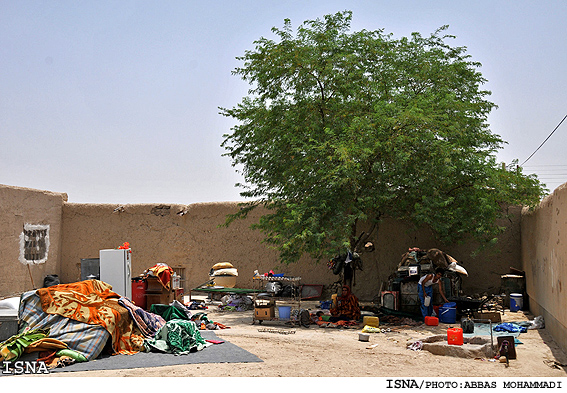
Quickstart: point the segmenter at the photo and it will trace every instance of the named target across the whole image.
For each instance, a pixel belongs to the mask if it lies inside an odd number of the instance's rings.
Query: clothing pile
[[[243,311],[250,310],[254,308],[252,298],[238,294],[230,294],[222,297],[221,300],[221,305],[219,305],[219,309],[223,311]]]
[[[193,314],[190,309],[178,301],[174,301],[170,305],[156,304],[151,305],[150,309],[150,313],[160,316],[167,322],[174,321],[174,320],[189,321],[193,323],[197,330],[215,330],[228,328],[227,326],[213,321],[209,319],[206,313],[200,312]]]
[[[99,357],[104,351],[113,355],[120,354],[133,354],[144,351],[158,350],[178,354],[182,354],[206,348],[210,343],[205,342],[199,332],[203,316],[194,317],[189,309],[180,303],[164,307],[163,313],[149,312],[135,305],[130,299],[123,297],[112,291],[110,285],[98,280],[87,280],[69,284],[60,284],[24,293],[20,298],[18,313],[20,323],[18,333],[0,344],[0,361],[16,361],[24,355],[33,352],[38,352],[38,360],[42,360],[51,368],[77,362],[90,361]],[[217,329],[219,325],[212,324]]]
[[[444,252],[438,249],[434,248],[427,250],[423,250],[416,247],[411,247],[406,253],[402,255],[400,263],[398,265],[398,270],[404,266],[408,266],[416,264],[419,265],[429,263],[433,265],[433,271],[436,268],[441,268],[459,273],[468,276],[468,273],[464,267],[460,265],[456,259]]]
[[[144,273],[149,274],[156,276],[165,289],[171,290],[171,280],[174,274],[174,270],[168,265],[164,263],[158,263],[150,268]]]
[[[356,329],[360,327],[360,323],[358,321],[350,320],[351,321],[344,320],[340,320],[335,322],[327,321],[326,321],[322,319],[316,322],[316,323],[319,327],[326,328],[356,328]]]

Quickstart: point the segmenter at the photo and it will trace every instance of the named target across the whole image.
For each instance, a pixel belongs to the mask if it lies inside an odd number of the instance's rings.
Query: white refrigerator
[[[100,263],[100,280],[112,286],[112,291],[131,300],[132,296],[131,271],[131,249],[106,249],[99,251]]]

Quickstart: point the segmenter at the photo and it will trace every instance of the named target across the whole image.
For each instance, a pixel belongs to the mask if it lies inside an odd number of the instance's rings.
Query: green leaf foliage
[[[496,162],[495,154],[505,142],[488,128],[487,116],[496,105],[488,100],[490,93],[480,88],[486,81],[478,70],[480,64],[471,60],[464,47],[450,47],[445,25],[427,37],[417,33],[398,39],[382,30],[350,32],[351,13],[347,11],[304,22],[294,32],[288,19],[282,28],[272,28],[276,40],[261,38],[254,42],[255,48],[238,58],[243,65],[232,72],[250,84],[249,94],[233,108],[220,108],[223,115],[238,121],[224,138],[223,145],[234,166],[240,167],[245,181],[241,195],[249,200],[239,212],[229,217],[227,222],[245,216],[255,207],[263,206],[270,210],[253,226],[265,233],[267,242],[280,250],[282,262],[294,262],[306,253],[317,259],[328,257],[353,246],[356,239],[356,224],[362,220],[370,222],[392,217],[431,227],[441,240],[453,242],[469,236],[489,242],[500,232],[496,222],[509,204],[532,205],[538,202],[544,191],[537,178],[504,168]]]

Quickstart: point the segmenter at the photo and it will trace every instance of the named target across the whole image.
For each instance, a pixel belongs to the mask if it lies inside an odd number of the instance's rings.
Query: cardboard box
[[[274,306],[264,307],[260,307],[256,306],[255,309],[255,319],[260,320],[266,320],[271,319],[275,317],[275,308]]]
[[[501,314],[498,312],[488,312],[484,311],[486,312],[475,312],[474,315],[474,319],[480,319],[489,320],[493,323],[499,323],[502,321]]]
[[[184,289],[182,288],[178,288],[173,290],[174,296],[174,300],[177,300],[183,303],[184,293]]]
[[[152,304],[162,304],[169,305],[172,301],[173,303],[174,297],[173,292],[165,292],[167,293],[155,294],[146,294],[146,309],[149,310]]]

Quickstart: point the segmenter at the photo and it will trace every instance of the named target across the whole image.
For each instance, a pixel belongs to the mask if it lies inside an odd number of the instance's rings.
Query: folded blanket
[[[130,317],[128,310],[118,304],[119,295],[111,291],[110,285],[98,280],[88,280],[69,284],[62,284],[40,289],[37,292],[40,298],[43,311],[49,314],[57,314],[72,319],[89,324],[99,325],[105,328],[112,337],[112,347],[115,353],[124,354],[133,354],[144,350],[143,336]]]
[[[45,329],[49,331],[49,337],[56,339],[67,344],[69,348],[74,350],[80,353],[90,360],[96,358],[102,352],[104,347],[110,336],[107,330],[103,327],[99,325],[94,325],[81,322],[56,314],[50,314],[46,313],[42,310],[39,297],[35,291],[29,291],[22,295],[20,304],[19,315],[22,325],[30,329]]]
[[[192,319],[184,311],[176,307],[171,305],[159,304],[152,304],[150,307],[150,312],[160,316],[166,321],[174,320],[175,319],[188,320]]]
[[[160,282],[167,290],[171,290],[171,277],[173,276],[174,272],[172,268],[166,264],[162,263],[158,263],[151,268],[147,269],[156,276],[157,276]]]
[[[118,300],[119,304],[126,308],[134,322],[140,330],[143,336],[149,338],[154,337],[161,327],[165,325],[166,321],[161,316],[151,312],[146,311],[132,303],[129,299],[123,297]]]
[[[238,272],[237,269],[233,268],[225,268],[221,269],[214,270],[214,271],[211,276],[222,276],[226,275],[231,276],[238,276]]]

